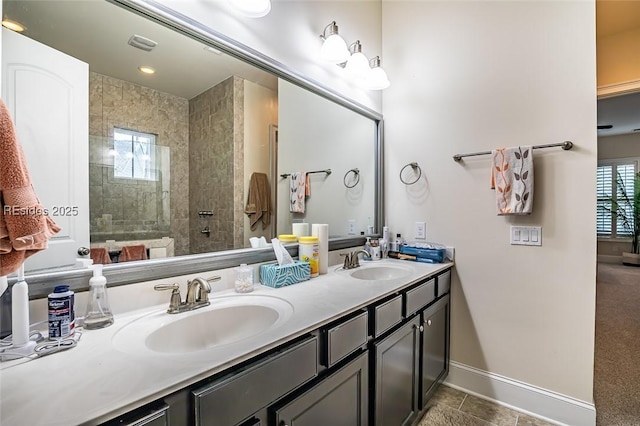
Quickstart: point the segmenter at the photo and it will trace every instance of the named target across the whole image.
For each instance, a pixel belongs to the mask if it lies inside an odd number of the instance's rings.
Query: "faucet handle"
[[[359,251],[354,251],[351,256],[351,262],[352,268],[355,268],[360,266],[358,254],[359,254]]]
[[[172,284],[160,284],[154,285],[154,290],[159,291],[172,290],[168,312],[173,313],[177,311],[182,303],[182,301],[179,288],[179,284],[174,283]]]
[[[343,269],[349,269],[352,267],[351,264],[351,253],[340,253],[340,256],[344,256],[345,257],[343,265]]]

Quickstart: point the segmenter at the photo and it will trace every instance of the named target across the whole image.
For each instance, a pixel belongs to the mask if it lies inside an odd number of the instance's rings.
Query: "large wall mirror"
[[[267,241],[279,234],[290,234],[295,222],[328,223],[332,240],[348,241],[372,224],[378,230],[382,222],[381,116],[291,71],[272,60],[158,4],[141,1],[3,1],[3,18],[21,22],[27,29],[20,35],[3,33],[3,97],[16,114],[24,117],[28,103],[11,102],[11,87],[22,84],[4,69],[6,45],[25,37],[86,65],[86,123],[79,127],[86,145],[86,164],[57,164],[37,158],[40,148],[25,148],[30,167],[47,173],[34,173],[35,188],[44,187],[39,195],[46,208],[63,204],[76,207],[78,198],[89,198],[83,213],[53,217],[66,230],[79,230],[75,243],[108,248],[114,264],[104,268],[111,281],[130,282],[148,275],[151,264],[157,277],[214,266],[225,267],[238,262],[238,258],[266,260],[268,250],[251,250],[251,238],[264,236]],[[84,186],[64,198],[51,184],[54,175],[77,166]],[[305,212],[292,212],[292,178],[300,172],[308,173],[309,193],[305,198]],[[145,244],[150,261],[118,263],[117,254],[123,245]],[[53,271],[37,263],[32,268],[36,281]],[[253,201],[262,197],[257,214],[251,214]],[[71,265],[55,274],[73,274]],[[44,120],[43,126],[56,126],[53,120]],[[155,74],[145,73],[143,67],[153,67]],[[49,128],[40,131],[59,134],[67,130],[53,131]],[[348,223],[356,223],[355,236]],[[84,278],[85,270],[74,275]],[[56,150],[67,153],[68,146]]]

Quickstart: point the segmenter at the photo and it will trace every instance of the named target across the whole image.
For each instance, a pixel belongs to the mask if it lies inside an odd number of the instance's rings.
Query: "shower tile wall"
[[[174,238],[176,255],[189,254],[189,189],[187,184],[189,177],[189,163],[188,148],[189,126],[188,119],[189,111],[188,100],[110,77],[90,72],[90,143],[101,145],[104,140],[113,137],[113,127],[119,127],[157,135],[156,144],[170,147],[170,234]],[[111,214],[113,230],[130,230],[131,226],[127,227],[127,219],[138,222],[136,228],[153,228],[155,197],[139,197],[140,185],[152,185],[138,181],[138,188],[118,182],[114,183],[110,177],[114,173],[101,165],[104,146],[90,148],[90,194],[91,224],[92,232],[99,230],[97,218],[102,218],[104,214]],[[127,216],[134,211],[139,215],[132,219]],[[127,239],[127,235],[123,234],[112,239]],[[105,231],[105,223],[100,223],[101,230]]]
[[[241,247],[244,233],[242,217],[244,204],[243,181],[243,127],[237,123],[243,123],[243,100],[242,79],[234,76],[224,81],[195,97],[189,101],[189,111],[190,169],[189,184],[191,219],[190,245],[192,253],[197,253],[230,249]],[[198,211],[212,211],[214,216],[199,216]],[[209,236],[201,232],[207,226],[211,232]],[[237,235],[242,236],[238,242]]]

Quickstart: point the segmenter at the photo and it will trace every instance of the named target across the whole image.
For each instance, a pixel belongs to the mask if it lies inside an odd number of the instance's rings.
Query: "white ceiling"
[[[272,75],[227,55],[208,52],[203,44],[106,1],[46,1],[3,0],[3,17],[19,22],[27,28],[23,34],[88,63],[92,71],[190,99],[234,74],[266,87],[277,90],[277,78]],[[150,53],[128,45],[128,40],[134,34],[141,35],[159,43]],[[156,74],[150,76],[144,75],[137,70],[141,64],[156,68]]]

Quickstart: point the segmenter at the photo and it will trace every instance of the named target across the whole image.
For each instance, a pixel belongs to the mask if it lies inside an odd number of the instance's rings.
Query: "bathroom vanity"
[[[348,271],[334,265],[326,275],[278,290],[257,285],[257,290],[247,295],[224,292],[211,295],[211,306],[191,313],[169,315],[161,305],[119,316],[112,327],[84,332],[77,348],[27,362],[15,362],[0,371],[3,389],[0,411],[3,426],[24,424],[191,425],[276,425],[311,424],[378,425],[410,424],[418,419],[428,400],[448,372],[451,263],[430,265],[396,260],[382,260]],[[237,312],[246,313],[246,318],[259,318],[255,324],[235,316]],[[225,318],[233,318],[233,323],[225,323]]]

